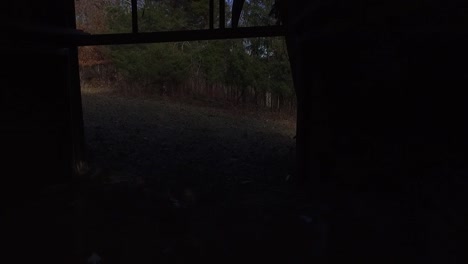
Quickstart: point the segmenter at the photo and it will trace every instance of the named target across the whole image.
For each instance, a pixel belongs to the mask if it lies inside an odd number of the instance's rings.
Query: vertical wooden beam
[[[72,137],[72,141],[73,161],[72,165],[75,173],[77,168],[75,165],[87,161],[84,134],[84,125],[82,104],[81,91],[81,86],[79,72],[78,47],[74,46],[69,49],[69,77],[68,75],[70,86],[69,90],[70,102],[70,106]],[[67,13],[72,14],[69,18],[70,19],[69,26],[71,28],[76,29],[76,14],[75,5],[69,1],[69,7],[70,11]]]
[[[67,148],[71,147],[71,159],[67,165],[70,166],[69,172],[73,174],[77,173],[77,164],[81,164],[86,161],[86,154],[84,132],[84,125],[82,103],[79,71],[78,48],[79,47],[73,46],[63,53],[67,58],[65,63],[68,67],[63,66],[65,74],[64,77],[68,86],[62,89],[66,89],[64,95],[66,97],[64,100],[68,106],[68,114],[70,122],[68,127],[72,131],[67,131],[61,140],[70,143],[63,143]],[[63,1],[63,11],[64,17],[60,27],[71,29],[76,29],[76,15],[75,4],[73,0]],[[57,72],[57,77],[60,75]]]
[[[219,3],[219,27],[222,29],[226,28],[225,27],[225,0],[220,0]]]
[[[134,33],[138,33],[138,23],[137,6],[137,0],[131,0],[132,18],[132,32]]]
[[[214,0],[210,0],[209,3],[209,29],[214,29]]]

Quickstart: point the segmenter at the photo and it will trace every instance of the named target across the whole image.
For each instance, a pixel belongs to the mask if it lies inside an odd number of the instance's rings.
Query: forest
[[[288,113],[294,113],[296,103],[285,40],[281,37],[237,39],[110,46],[89,46],[80,48],[79,55],[82,86],[91,87],[110,87],[119,93],[146,96],[150,95],[195,98],[220,102],[227,104]],[[138,0],[138,22],[140,32],[150,32],[209,29],[209,0]],[[91,34],[128,33],[132,31],[130,1],[118,0],[76,0],[76,20],[78,29]],[[276,25],[276,19],[271,14],[274,0],[247,0],[238,26],[242,27]],[[226,27],[230,27],[230,13],[232,1],[226,1]],[[214,19],[215,25],[219,25],[219,15],[215,12]],[[218,10],[218,0],[215,4],[214,10]]]

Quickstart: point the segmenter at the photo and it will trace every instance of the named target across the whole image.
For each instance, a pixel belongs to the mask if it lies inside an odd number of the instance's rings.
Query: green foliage
[[[159,87],[165,84],[176,85],[184,82],[191,78],[203,80],[206,84],[219,84],[234,87],[243,93],[248,88],[261,93],[269,92],[278,97],[291,100],[294,96],[289,62],[283,38],[258,38],[254,39],[203,41],[138,45],[117,46],[110,49],[111,58],[117,67],[130,81]],[[162,31],[184,29],[199,29],[208,27],[208,0],[179,1],[171,0],[148,1],[139,11],[139,25],[140,31]],[[260,25],[273,24],[272,18],[268,16],[273,0],[252,0],[246,2],[245,11],[241,22],[245,25]],[[131,14],[126,8],[118,7],[111,7],[107,13],[111,32],[131,32]]]
[[[242,17],[240,23],[241,26],[259,26],[274,25],[276,22],[274,18],[269,15],[273,7],[275,0],[247,0],[244,5]]]
[[[119,6],[108,6],[107,8],[106,17],[107,21],[108,21],[110,33],[126,33],[131,32],[132,29],[131,14],[123,8]]]
[[[204,41],[196,43],[201,46],[200,52],[195,56],[195,61],[200,65],[200,69],[204,78],[211,84],[218,83],[223,83],[227,80],[225,77],[227,73],[226,64],[226,57],[225,55],[228,50],[227,45],[228,47],[227,41],[218,40],[216,41]]]
[[[144,9],[141,10],[141,14],[139,17],[139,27],[141,32],[161,31],[165,31],[183,29],[187,23],[184,11],[181,7],[176,8],[168,1],[158,1],[156,2],[148,2]]]
[[[188,76],[189,68],[189,61],[186,54],[182,51],[178,44],[171,44],[166,43],[162,44],[157,44],[122,46],[114,47],[111,53],[115,64],[119,68],[124,72],[131,81],[139,81],[143,80],[150,83],[162,84],[167,83],[172,83],[176,84],[182,82]]]

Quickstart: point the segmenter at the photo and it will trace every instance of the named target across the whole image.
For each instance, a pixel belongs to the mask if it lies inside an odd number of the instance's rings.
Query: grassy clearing
[[[293,238],[303,233],[303,215],[308,205],[301,202],[301,195],[295,192],[290,180],[295,131],[289,120],[276,117],[271,114],[220,106],[213,106],[198,102],[157,97],[149,98],[135,97],[127,98],[104,91],[90,92],[83,90],[83,103],[86,139],[91,162],[109,180],[106,184],[88,191],[82,199],[86,210],[82,215],[93,214],[93,219],[79,219],[83,236],[78,243],[84,257],[91,251],[96,251],[109,261],[122,261],[127,256],[138,254],[144,260],[152,259],[162,263],[180,263],[219,258],[227,260],[234,256],[240,259],[250,256],[266,258],[275,256],[271,252],[277,252],[284,256],[291,254],[302,241]]]
[[[173,99],[157,97],[145,98],[139,97],[127,98],[110,93],[106,90],[83,90],[83,103],[86,137],[90,154],[96,162],[111,169],[116,168],[120,174],[125,173],[129,176],[146,176],[156,169],[161,174],[160,168],[170,166],[178,167],[176,160],[183,162],[194,162],[198,168],[208,160],[216,160],[220,165],[234,159],[240,162],[227,169],[225,173],[235,172],[240,168],[257,167],[271,159],[276,160],[284,159],[293,145],[294,127],[290,118],[275,117],[272,113],[260,113],[251,110],[205,106],[198,102],[177,101]],[[202,168],[209,173],[214,173],[212,165]],[[251,174],[248,170],[241,174]]]

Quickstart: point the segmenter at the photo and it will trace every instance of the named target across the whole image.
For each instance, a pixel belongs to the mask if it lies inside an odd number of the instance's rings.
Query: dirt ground
[[[225,108],[195,105],[162,98],[152,99],[133,98],[129,99],[105,94],[89,94],[83,93],[83,103],[86,141],[91,161],[110,172],[112,182],[142,178],[146,180],[178,177],[177,175],[190,175],[194,182],[204,182],[206,178],[213,176],[227,182],[236,183],[255,180],[264,184],[268,182],[283,181],[290,172],[290,155],[294,146],[294,126],[291,120],[275,119],[270,115]]]
[[[71,184],[50,186],[22,202],[3,201],[15,205],[2,209],[0,216],[0,232],[8,253],[16,258],[15,263],[32,263],[43,260],[54,263],[251,263],[341,263],[350,259],[376,259],[371,263],[395,263],[409,255],[417,255],[418,263],[442,263],[450,257],[453,264],[459,256],[450,252],[465,252],[461,242],[466,232],[466,189],[465,170],[460,170],[455,176],[447,177],[443,169],[433,172],[431,181],[408,183],[410,192],[390,192],[332,189],[333,185],[320,184],[320,188],[303,188],[294,182],[292,166],[294,159],[294,127],[291,122],[271,115],[223,107],[218,103],[209,106],[204,103],[178,101],[160,98],[124,98],[105,93],[83,93],[85,132],[91,170]]]
[[[85,260],[95,252],[104,263],[185,263],[197,261],[228,263],[281,260],[291,263],[304,263],[313,256],[320,254],[325,230],[315,208],[297,190],[292,182],[294,151],[294,122],[289,119],[274,118],[271,114],[245,111],[213,106],[208,106],[159,98],[125,98],[105,93],[84,92],[83,99],[85,134],[91,169],[87,176],[90,180],[76,193],[75,246],[77,259]]]

